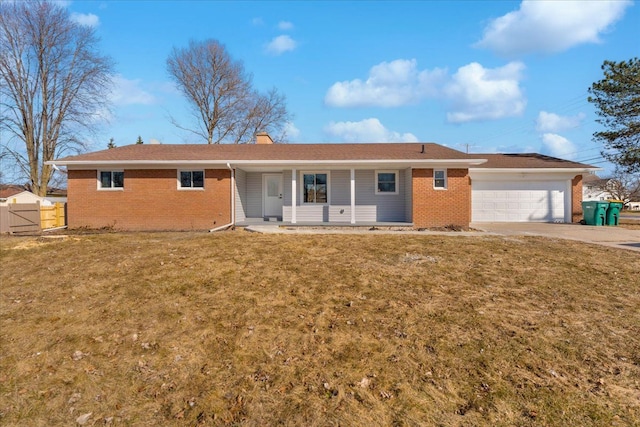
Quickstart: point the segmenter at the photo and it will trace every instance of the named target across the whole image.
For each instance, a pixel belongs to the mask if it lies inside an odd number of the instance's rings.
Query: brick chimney
[[[274,143],[268,133],[264,132],[260,132],[256,134],[256,144],[272,144]]]

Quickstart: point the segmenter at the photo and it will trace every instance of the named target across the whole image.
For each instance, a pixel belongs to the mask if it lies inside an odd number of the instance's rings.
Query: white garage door
[[[486,181],[474,181],[472,183],[472,221],[477,222],[565,222],[565,199],[567,191],[567,181],[528,181],[524,182]]]

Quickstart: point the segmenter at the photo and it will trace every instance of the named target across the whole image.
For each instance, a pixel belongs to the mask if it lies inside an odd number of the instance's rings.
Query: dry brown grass
[[[640,220],[628,219],[620,219],[619,222],[619,227],[632,230],[640,230]]]
[[[591,426],[640,425],[640,258],[637,253],[561,240],[530,238],[392,235],[262,235],[239,231],[216,234],[180,233],[76,235],[61,240],[2,237],[0,307],[0,424],[8,426],[74,425],[86,413],[86,425],[223,425],[388,426],[392,425]]]

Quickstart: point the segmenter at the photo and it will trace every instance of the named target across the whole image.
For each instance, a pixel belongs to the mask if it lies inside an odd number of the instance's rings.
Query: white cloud
[[[408,60],[401,59],[390,62],[383,62],[371,68],[367,80],[357,79],[334,83],[325,96],[325,104],[332,107],[395,107],[416,104],[427,99],[438,99],[444,102],[450,110],[446,115],[449,122],[457,123],[480,120],[498,119],[522,114],[526,105],[526,100],[520,87],[524,65],[520,62],[511,62],[504,66],[491,69],[485,68],[479,63],[471,63],[459,68],[455,74],[450,77],[446,69],[418,70],[416,59]]]
[[[462,67],[453,75],[451,80],[444,89],[444,95],[452,110],[446,114],[449,122],[458,123],[482,120],[493,120],[508,117],[521,115],[526,105],[526,100],[519,85],[524,64],[517,62],[512,62],[502,67],[491,69],[485,68],[480,64],[474,62]]]
[[[103,125],[110,123],[114,121],[115,117],[110,109],[103,107],[101,107],[94,111],[90,118],[91,122]]]
[[[294,27],[293,23],[292,23],[288,21],[280,21],[278,24],[278,29],[282,30],[283,31],[288,31],[293,29]]]
[[[410,133],[400,133],[388,130],[382,124],[377,118],[370,118],[357,122],[331,122],[323,129],[329,136],[339,139],[340,142],[349,142],[353,143],[358,142],[418,142],[418,138],[414,135]]]
[[[574,116],[561,116],[554,113],[549,113],[545,111],[540,111],[536,123],[536,130],[539,132],[550,132],[554,133],[575,128],[579,126],[581,122],[585,117],[585,113],[580,113]]]
[[[156,92],[164,93],[172,95],[181,95],[184,93],[180,89],[176,82],[170,81],[163,81],[161,82],[155,82],[148,85],[148,88],[153,91]]]
[[[280,55],[288,51],[293,51],[297,46],[297,42],[288,35],[281,35],[276,37],[269,42],[266,47],[267,52],[273,55]]]
[[[363,81],[359,79],[348,81],[338,82],[332,85],[325,96],[325,103],[330,106],[337,107],[364,107],[368,106],[389,107],[394,107],[411,104],[415,104],[427,97],[436,95],[439,85],[446,75],[446,70],[436,68],[432,71],[427,70],[419,71],[417,67],[417,61],[413,59],[409,60],[400,59],[389,62],[383,62],[371,68],[367,80]]]
[[[75,12],[70,15],[71,20],[83,26],[92,27],[97,27],[99,24],[99,17],[96,15],[91,13],[87,14],[75,13]]]
[[[563,51],[583,43],[600,43],[600,33],[605,32],[624,15],[625,9],[633,3],[627,0],[617,0],[615,1],[523,1],[519,9],[491,21],[485,29],[482,39],[474,46],[489,49],[499,54],[508,56],[531,53],[554,53]]]
[[[300,130],[295,126],[293,122],[287,122],[285,125],[284,130],[286,135],[288,139],[294,140],[299,137],[300,133]]]
[[[113,77],[114,88],[111,95],[111,101],[117,105],[130,105],[134,104],[147,105],[155,104],[156,100],[154,96],[140,87],[141,83],[140,79],[131,80],[127,79],[120,75],[117,75]]]
[[[543,150],[553,156],[566,159],[574,159],[577,149],[577,147],[568,139],[553,133],[544,133],[542,136]]]
[[[256,17],[252,19],[252,25],[256,26],[260,26],[264,25],[264,21],[263,18],[259,17]]]

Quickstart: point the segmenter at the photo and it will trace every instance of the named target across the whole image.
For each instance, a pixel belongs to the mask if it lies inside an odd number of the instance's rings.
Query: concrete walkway
[[[388,234],[413,235],[444,235],[453,237],[458,236],[485,236],[489,235],[512,236],[538,236],[552,238],[573,240],[640,252],[640,230],[630,230],[619,227],[597,226],[589,226],[577,224],[531,223],[472,223],[471,228],[479,231],[456,232],[438,231],[419,231],[403,228],[381,228],[373,230],[367,227],[314,227],[267,225],[253,225],[246,227],[247,231],[269,234],[273,233],[284,234]]]

